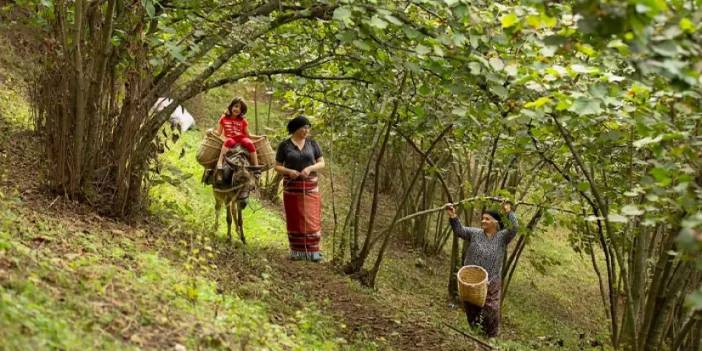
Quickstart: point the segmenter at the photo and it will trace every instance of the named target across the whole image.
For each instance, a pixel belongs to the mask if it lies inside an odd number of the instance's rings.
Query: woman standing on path
[[[290,249],[290,258],[294,260],[310,260],[316,262],[321,260],[320,246],[321,236],[321,197],[319,193],[317,171],[324,168],[325,164],[320,147],[316,141],[308,138],[311,126],[310,120],[303,116],[298,116],[288,122],[287,129],[291,137],[281,142],[277,149],[275,170],[284,176],[283,184],[284,188],[284,194],[283,198]]]
[[[504,202],[502,206],[503,211],[507,214],[512,226],[503,229],[500,212],[489,210],[483,212],[481,222],[481,228],[464,227],[458,218],[452,205],[448,203],[447,210],[450,224],[455,235],[463,239],[470,240],[470,244],[465,258],[464,265],[476,265],[485,269],[488,273],[488,287],[486,300],[483,307],[478,307],[466,302],[462,303],[470,326],[481,325],[488,337],[496,337],[499,331],[500,317],[501,273],[503,261],[507,246],[517,233],[518,225],[517,218],[511,207],[510,203]]]

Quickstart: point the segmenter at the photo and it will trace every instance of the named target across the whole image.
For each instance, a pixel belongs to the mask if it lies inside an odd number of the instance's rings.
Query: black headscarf
[[[504,227],[502,222],[502,218],[501,214],[497,211],[493,210],[486,210],[482,212],[484,213],[482,214],[487,214],[494,218],[498,223],[498,226],[497,230],[501,230]]]
[[[289,134],[293,134],[295,132],[299,129],[305,126],[310,126],[311,128],[311,124],[308,118],[302,115],[300,115],[288,121],[287,128]]]

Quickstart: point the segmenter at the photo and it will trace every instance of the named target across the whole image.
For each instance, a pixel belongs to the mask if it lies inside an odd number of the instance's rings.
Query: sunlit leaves
[[[543,28],[543,27],[547,28],[551,28],[557,26],[557,21],[555,17],[550,17],[543,13],[537,15],[530,15],[526,16],[526,23],[531,27],[537,29]]]
[[[519,20],[518,16],[514,13],[504,14],[500,19],[500,21],[502,28],[511,28],[518,24]]]
[[[523,107],[533,109],[538,109],[551,102],[551,99],[548,97],[542,97],[534,101],[526,103]]]
[[[682,31],[687,33],[691,33],[695,32],[695,26],[693,22],[689,19],[687,18],[683,18],[678,22],[679,27]]]

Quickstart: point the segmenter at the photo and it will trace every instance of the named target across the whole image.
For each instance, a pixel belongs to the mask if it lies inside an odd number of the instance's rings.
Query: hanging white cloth
[[[169,119],[172,126],[177,127],[183,132],[187,131],[195,125],[195,121],[193,116],[182,106],[178,106],[171,114]],[[160,97],[157,101],[152,108],[152,112],[156,112],[161,111],[173,103],[172,99],[165,97]]]

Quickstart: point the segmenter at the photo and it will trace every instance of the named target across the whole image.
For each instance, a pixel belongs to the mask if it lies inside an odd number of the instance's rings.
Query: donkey
[[[237,146],[226,155],[224,161],[225,175],[231,174],[231,179],[225,179],[226,184],[223,188],[213,181],[213,191],[215,199],[215,229],[218,228],[219,216],[222,206],[226,206],[227,233],[228,241],[232,241],[231,230],[232,219],[236,220],[236,229],[243,244],[246,244],[243,228],[243,222],[242,211],[246,207],[248,194],[250,190],[254,189],[256,185],[255,178],[250,170],[248,169],[249,163],[247,152],[241,147]]]

